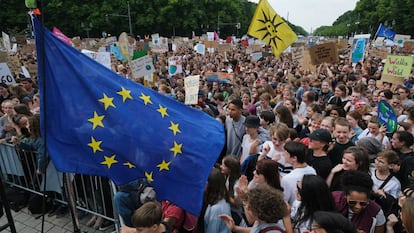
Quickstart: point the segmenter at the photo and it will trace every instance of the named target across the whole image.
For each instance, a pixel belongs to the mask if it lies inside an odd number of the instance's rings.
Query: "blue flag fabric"
[[[385,38],[393,41],[396,34],[396,32],[395,32],[391,29],[381,23],[377,31],[376,36],[379,37],[383,37]]]
[[[59,40],[40,24],[39,20],[34,17],[34,21],[38,59],[40,92],[42,102],[41,107],[46,113],[41,118],[42,132],[46,137],[47,149],[57,169],[60,171],[110,177],[118,186],[144,176],[155,188],[158,200],[168,200],[197,216],[201,210],[203,193],[209,173],[222,149],[225,141],[223,125],[200,110],[193,109],[134,82],[120,76]],[[41,29],[44,29],[44,39],[41,38]],[[43,73],[41,68],[43,64],[45,68]],[[42,45],[45,51],[42,55]],[[46,88],[42,88],[45,81]]]

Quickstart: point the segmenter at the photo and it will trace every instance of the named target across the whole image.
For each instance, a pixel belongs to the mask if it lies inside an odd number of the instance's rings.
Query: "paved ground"
[[[42,218],[35,219],[36,216],[31,215],[26,207],[18,212],[14,212],[12,209],[12,213],[14,220],[17,233],[42,233],[41,228],[41,224]],[[48,217],[46,214],[44,225],[44,229],[43,233],[69,233],[74,232],[72,221],[69,214],[66,214],[66,216],[58,218],[56,216]],[[96,230],[92,228],[86,226],[85,224],[91,217],[91,215],[88,215],[80,220],[80,228],[82,233],[86,232],[91,233],[109,233],[114,232],[115,228],[113,227],[104,231]],[[0,227],[7,223],[7,219],[4,214],[0,219]],[[1,232],[10,232],[10,228],[8,228]]]

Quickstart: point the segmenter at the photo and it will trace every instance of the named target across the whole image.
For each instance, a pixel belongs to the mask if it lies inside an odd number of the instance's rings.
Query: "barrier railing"
[[[53,200],[64,205],[68,205],[68,195],[73,195],[71,200],[75,200],[75,205],[77,210],[96,215],[110,221],[113,221],[116,225],[115,229],[119,229],[119,219],[114,212],[113,199],[116,189],[111,181],[104,177],[91,176],[78,174],[72,174],[66,175],[60,172],[57,172],[51,160],[48,162],[46,170],[46,185],[44,183],[45,179],[45,175],[37,173],[37,152],[25,150],[10,144],[0,144],[0,167],[1,179],[10,187],[14,187],[25,191],[31,194],[42,195],[45,189],[49,195],[53,193]],[[65,177],[71,181],[64,182]]]

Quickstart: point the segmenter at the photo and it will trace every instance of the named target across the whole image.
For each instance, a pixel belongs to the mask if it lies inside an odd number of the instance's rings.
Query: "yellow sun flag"
[[[271,46],[273,53],[278,58],[282,52],[294,42],[297,40],[297,36],[292,30],[286,22],[276,13],[267,0],[260,0],[257,7],[252,19],[251,23],[249,27],[248,34],[253,37],[259,39],[263,41],[267,44]]]

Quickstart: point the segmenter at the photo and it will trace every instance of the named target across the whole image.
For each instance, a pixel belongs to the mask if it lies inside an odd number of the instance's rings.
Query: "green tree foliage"
[[[244,0],[154,0],[150,1],[144,0],[129,0],[131,20],[133,34],[143,36],[158,32],[163,36],[191,36],[193,30],[198,36],[205,32],[219,30],[221,38],[231,35],[241,36],[246,34],[257,4]],[[55,0],[44,1],[43,14],[45,18],[45,23],[48,28],[57,27],[70,37],[78,36],[86,37],[88,29],[90,37],[100,37],[103,30],[113,35],[118,35],[122,32],[129,32],[128,11],[127,0],[100,1],[96,0],[73,0],[69,1]],[[0,29],[6,32],[18,32],[27,31],[30,20],[27,14],[28,9],[25,8],[24,1],[6,0],[0,0],[0,9],[4,9],[0,13]],[[301,27],[289,24],[297,34],[308,35]],[[240,22],[240,28],[235,27]]]
[[[414,0],[359,0],[354,10],[346,12],[337,19],[332,26],[325,26],[317,28],[314,32],[315,35],[336,36],[341,35],[343,36],[355,33],[370,33],[374,35],[380,23],[385,23],[399,34],[403,34],[414,35],[414,16],[413,12],[414,6]]]

